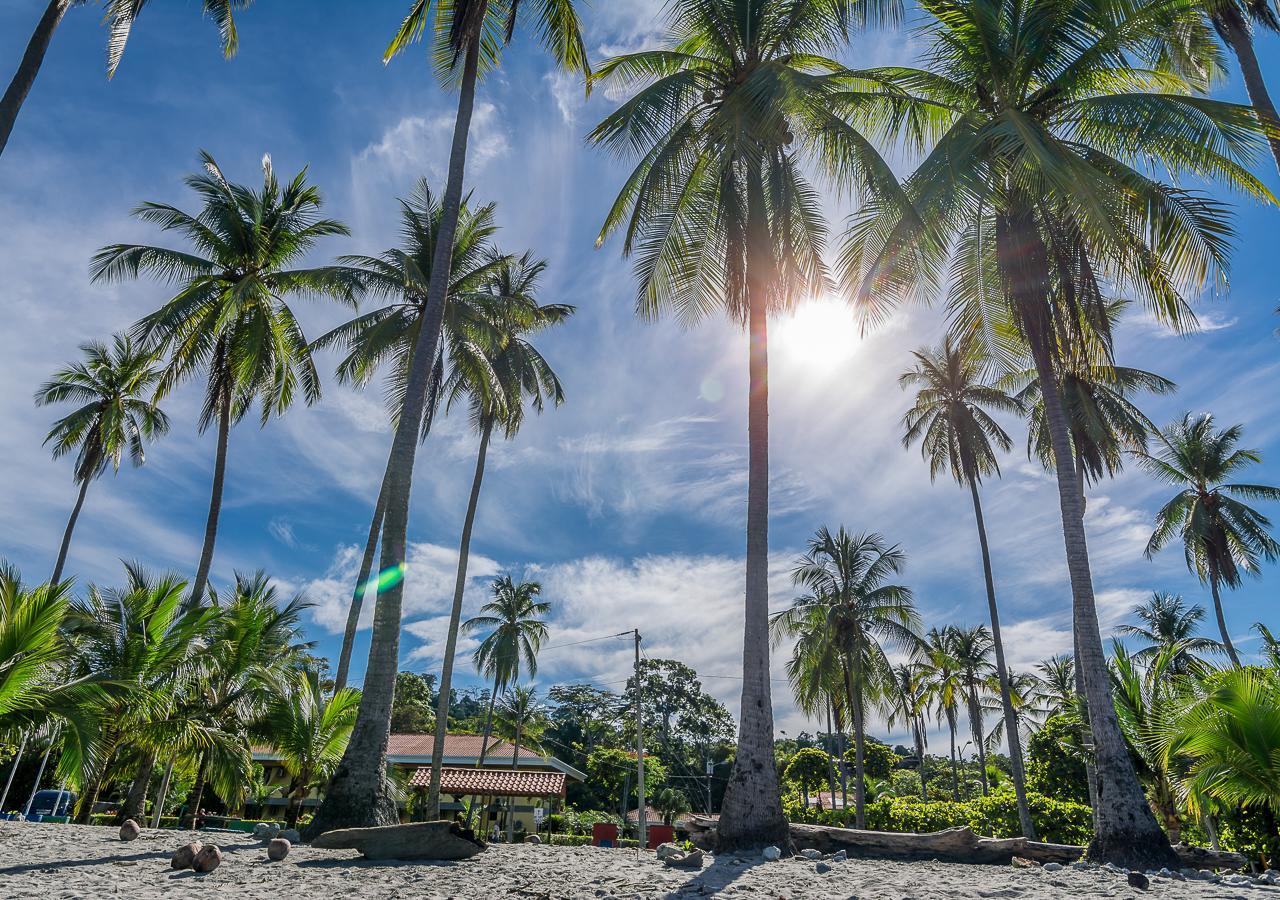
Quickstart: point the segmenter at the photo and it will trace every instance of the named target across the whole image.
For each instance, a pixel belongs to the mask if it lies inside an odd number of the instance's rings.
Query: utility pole
[[[635,676],[636,692],[635,707],[637,762],[638,812],[637,818],[640,850],[647,848],[647,823],[645,789],[645,768],[643,742],[643,721],[641,699],[641,636],[637,628],[634,632],[635,650]]]
[[[713,812],[713,804],[712,797],[714,764],[708,755],[705,761],[707,780],[707,812],[710,816]]]

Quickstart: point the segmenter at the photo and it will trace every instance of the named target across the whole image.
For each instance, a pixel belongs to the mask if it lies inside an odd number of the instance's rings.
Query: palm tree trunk
[[[202,752],[200,757],[195,784],[191,795],[192,801],[189,807],[189,812],[192,817],[192,828],[194,829],[198,822],[206,781],[208,757],[207,752]]]
[[[486,459],[493,423],[487,418],[482,426],[481,436],[471,490],[460,541],[458,564],[437,702],[436,723],[426,808],[429,820],[440,819],[440,784],[450,704],[451,683],[455,659],[457,639],[459,633],[463,598],[467,575],[471,537],[482,484]]]
[[[364,553],[354,589],[336,671],[334,691],[336,693],[346,687],[349,673],[350,659],[358,629],[363,600],[371,573],[382,525],[385,507],[387,474],[384,468],[384,475],[372,519]]]
[[[175,763],[176,756],[170,758],[166,765],[165,771],[157,795],[151,825],[152,829],[159,829],[163,815],[163,810],[166,802],[172,774]]]
[[[1280,117],[1265,82],[1255,50],[1251,28],[1238,9],[1232,4],[1219,4],[1215,9],[1214,21],[1225,42],[1236,56],[1250,102],[1264,122],[1275,128],[1280,128]],[[1267,138],[1278,170],[1280,170],[1280,136],[1273,134]]]
[[[1056,336],[1048,318],[1052,290],[1047,252],[1040,238],[1039,225],[1029,204],[999,213],[996,225],[997,260],[1002,279],[1028,341],[1041,386],[1047,424],[1053,451],[1068,572],[1072,591],[1074,615],[1096,755],[1098,802],[1094,818],[1094,835],[1088,849],[1088,859],[1142,870],[1178,867],[1178,860],[1151,810],[1135,772],[1112,700],[1109,673],[1096,611],[1084,524],[1068,428],[1052,354]]]
[[[1000,687],[1007,745],[1010,758],[1020,823],[1023,835],[1029,840],[1038,840],[1031,817],[1026,797],[1024,764],[1017,718],[1013,705],[1008,672],[1006,664],[988,540],[977,482],[971,470],[968,479],[980,544],[998,678]]]
[[[84,502],[90,478],[82,478],[76,502],[71,513],[65,529],[60,549],[50,581],[50,586],[56,586],[60,583],[73,532]]]
[[[380,572],[403,567],[405,563],[408,516],[413,470],[428,388],[442,328],[450,274],[452,250],[462,197],[469,130],[474,106],[479,54],[479,34],[467,44],[445,192],[441,202],[441,217],[422,324],[412,354],[404,401],[388,461]],[[388,790],[385,773],[390,717],[397,669],[403,588],[402,578],[379,592],[367,668],[356,722],[343,757],[327,789],[324,800],[307,830],[308,838],[336,828],[397,824],[398,809]]]
[[[918,772],[921,783],[921,799],[927,801],[928,797],[927,788],[927,776],[925,759],[926,749],[925,743],[924,722],[917,716],[913,722],[913,728],[919,766]]]
[[[1075,662],[1074,677],[1081,723],[1080,736],[1085,765],[1088,795],[1091,809],[1096,811],[1098,806],[1098,789],[1092,733],[1089,722],[1089,715],[1084,682],[1083,669],[1080,659],[1080,646],[1078,629],[1073,626],[1073,650]]]
[[[18,69],[0,101],[0,155],[4,151],[19,112],[36,78],[54,33],[73,0],[50,0],[29,41]]]
[[[950,759],[953,788],[953,798],[957,803],[961,800],[958,776],[957,747],[957,727],[955,713],[949,708],[946,712],[950,736]]]
[[[1211,592],[1214,605],[1215,616],[1225,648],[1234,668],[1241,668],[1241,662],[1230,636],[1227,626],[1220,596],[1219,578],[1211,574],[1210,581]]]
[[[515,796],[508,799],[509,804],[507,826],[507,843],[511,845],[514,841],[515,809]],[[512,771],[518,770],[518,765],[520,743],[522,735],[522,721],[517,719],[512,762]],[[644,815],[644,811],[640,810],[638,815]]]
[[[865,768],[865,727],[864,712],[860,697],[854,697],[852,703],[855,740],[855,765],[854,769],[855,785],[855,828],[866,829],[865,803],[866,799]]]
[[[977,687],[971,680],[969,684],[969,692],[967,705],[972,737],[978,757],[981,790],[984,797],[989,794],[989,784],[986,769],[986,757],[983,720],[979,702],[977,696]]]
[[[189,597],[191,603],[198,603],[203,601],[212,561],[223,494],[231,412],[231,390],[224,386],[219,399],[217,444],[209,510],[201,555]]]
[[[132,819],[136,821],[140,820],[144,817],[146,796],[156,760],[156,753],[148,752],[141,761],[120,816],[120,820]]]
[[[498,689],[498,683],[495,677],[495,685],[488,705],[482,738],[481,751],[478,758],[477,768],[482,769],[486,758],[492,729],[493,715]],[[476,806],[474,798],[472,802],[468,807],[466,822],[466,827],[471,829],[472,817]]]
[[[830,801],[830,805],[833,811],[835,807],[836,785],[835,766],[833,756],[828,752],[828,781]],[[828,740],[833,740],[833,718],[831,710],[831,700],[828,698],[826,706],[826,715]]]
[[[767,299],[768,287],[774,279],[771,261],[773,257],[762,179],[758,161],[748,161],[747,265],[749,360],[748,442],[748,478],[743,679],[737,752],[723,802],[718,832],[719,842],[724,849],[770,845],[789,846],[788,826],[782,810],[774,750],[769,659],[770,641],[768,622],[768,533],[769,515]]]
[[[14,758],[3,790],[0,794],[0,815],[5,811],[5,806],[9,792],[27,744],[28,734],[24,731],[21,739],[19,748]]]

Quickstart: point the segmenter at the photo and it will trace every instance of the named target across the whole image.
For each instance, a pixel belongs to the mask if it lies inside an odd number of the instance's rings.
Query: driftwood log
[[[951,862],[986,864],[1009,864],[1014,856],[1040,863],[1068,864],[1083,858],[1086,847],[1029,841],[1024,838],[994,838],[979,836],[967,827],[957,827],[926,834],[870,831],[796,823],[789,826],[791,841],[795,850],[814,849],[826,853],[844,851],[851,857],[910,860],[933,859]],[[1180,844],[1173,847],[1185,867],[1201,869],[1242,869],[1247,861],[1240,854],[1212,851]],[[705,849],[715,849],[716,820],[694,815],[687,824],[691,842]]]

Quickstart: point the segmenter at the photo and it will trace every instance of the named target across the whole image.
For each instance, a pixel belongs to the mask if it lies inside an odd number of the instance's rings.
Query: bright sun
[[[848,305],[829,298],[820,298],[801,303],[793,315],[779,317],[775,326],[773,343],[791,360],[821,369],[831,369],[848,360],[856,353],[860,341],[859,328]]]

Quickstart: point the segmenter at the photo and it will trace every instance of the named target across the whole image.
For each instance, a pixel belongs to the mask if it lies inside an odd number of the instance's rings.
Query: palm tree
[[[892,689],[886,699],[887,726],[891,728],[900,720],[909,725],[916,755],[919,762],[919,772],[922,799],[927,800],[927,777],[925,757],[927,742],[927,731],[925,721],[925,714],[927,707],[927,695],[920,665],[915,663],[900,663],[892,667]]]
[[[1040,701],[1044,704],[1046,715],[1051,716],[1072,711],[1076,708],[1078,697],[1075,672],[1075,658],[1073,654],[1060,654],[1043,660],[1036,665],[1040,684],[1039,691]]]
[[[1265,624],[1258,622],[1253,625],[1263,642],[1263,656],[1264,664],[1270,668],[1280,670],[1280,641]]]
[[[936,708],[937,721],[947,723],[950,741],[950,761],[953,795],[956,802],[961,800],[959,785],[957,753],[957,741],[960,700],[963,694],[960,669],[957,662],[951,654],[950,629],[931,627],[917,649],[922,682],[926,703]]]
[[[480,69],[495,63],[500,48],[514,36],[520,14],[533,23],[538,39],[561,67],[589,71],[573,0],[449,0],[436,8],[435,67],[445,80],[459,84],[460,90],[436,249],[430,273],[424,317],[412,353],[402,409],[398,419],[383,484],[383,518],[380,572],[404,572],[409,500],[419,433],[427,406],[432,371],[440,343],[451,273],[450,260],[462,201],[468,138]],[[359,716],[351,742],[308,832],[312,834],[339,827],[383,825],[398,822],[398,812],[385,783],[385,758],[398,657],[403,577],[390,577],[380,584]],[[416,0],[384,55],[389,59],[423,36],[432,17],[431,0]]]
[[[1005,658],[989,548],[978,485],[984,476],[1000,476],[996,450],[1008,451],[1012,446],[1011,438],[986,410],[1014,413],[1023,411],[1019,403],[997,388],[983,383],[981,376],[985,363],[976,341],[964,339],[958,341],[948,336],[940,348],[915,351],[916,365],[899,377],[901,387],[919,385],[915,404],[904,417],[904,447],[920,439],[922,455],[930,466],[931,479],[947,469],[958,483],[969,488],[979,538],[991,626],[991,635],[1021,828],[1028,839],[1037,839],[1027,803],[1022,750]],[[977,699],[970,695],[971,716]],[[985,763],[983,767],[984,794],[986,790]]]
[[[1153,592],[1151,599],[1133,609],[1132,614],[1142,623],[1137,625],[1122,624],[1117,630],[1120,634],[1145,641],[1148,645],[1133,654],[1134,660],[1149,661],[1166,649],[1177,648],[1166,667],[1171,674],[1186,675],[1205,665],[1196,654],[1222,651],[1222,645],[1217,641],[1196,635],[1205,612],[1202,606],[1194,605],[1188,607],[1181,596],[1160,592]]]
[[[160,377],[155,353],[137,347],[129,337],[116,335],[110,348],[96,341],[80,346],[85,359],[62,369],[36,392],[37,406],[70,401],[81,405],[56,422],[44,442],[52,445],[54,458],[76,452],[74,477],[81,487],[68,521],[50,583],[59,585],[72,536],[90,482],[101,474],[109,464],[118,472],[126,448],[135,467],[144,463],[144,441],[168,432],[169,418],[144,396],[153,389]]]
[[[327,782],[340,760],[353,726],[359,701],[359,692],[351,688],[341,689],[327,697],[315,670],[297,670],[287,691],[277,696],[267,707],[263,731],[273,748],[279,752],[282,765],[290,775],[286,819],[289,827],[295,827],[302,804],[310,790]]]
[[[896,0],[856,4],[843,0],[675,0],[667,6],[668,40],[665,47],[618,56],[601,65],[593,81],[640,89],[593,130],[590,140],[638,161],[607,217],[597,242],[620,229],[625,231],[624,255],[635,255],[639,289],[637,313],[648,320],[671,311],[690,324],[719,308],[747,329],[749,352],[744,668],[739,741],[717,833],[724,848],[779,843],[788,840],[773,752],[773,722],[769,680],[768,577],[768,317],[829,288],[823,254],[827,234],[817,193],[804,174],[806,165],[821,172],[837,190],[897,189],[890,169],[850,121],[839,117],[834,99],[848,82],[842,65],[824,56],[843,45],[853,24],[897,16]]]
[[[67,11],[74,5],[84,5],[88,0],[50,0],[38,22],[17,69],[0,101],[0,155],[4,150],[19,112],[34,83],[54,34]],[[134,21],[147,0],[104,0],[107,7],[105,18],[109,26],[107,76],[112,76],[120,62]],[[239,43],[233,14],[252,0],[202,0],[203,12],[214,20],[220,32],[224,55],[229,58],[235,54]]]
[[[451,694],[452,675],[473,530],[490,438],[495,427],[509,440],[515,437],[523,423],[525,403],[540,413],[547,399],[558,406],[564,401],[563,389],[551,366],[525,336],[565,321],[574,311],[574,307],[562,304],[539,304],[536,299],[537,282],[546,264],[525,256],[507,262],[492,273],[480,304],[493,334],[490,339],[479,345],[461,343],[451,351],[456,364],[443,389],[449,405],[465,399],[471,409],[471,419],[480,435],[476,466],[460,541],[459,558],[439,690],[431,774],[427,803],[428,816],[439,817],[439,782]]]
[[[337,381],[364,388],[385,362],[390,364],[384,397],[393,429],[403,406],[412,354],[424,317],[431,269],[441,225],[442,207],[425,178],[419,180],[409,198],[400,200],[402,245],[375,256],[343,256],[338,259],[360,281],[362,295],[387,299],[387,304],[363,313],[314,340],[313,349],[341,345],[347,350],[336,369]],[[443,384],[445,367],[445,346],[466,345],[480,318],[468,302],[492,272],[508,258],[495,252],[491,239],[496,232],[493,203],[472,210],[464,198],[455,230],[449,290],[444,321],[445,344],[437,354],[422,431],[424,441],[430,428]],[[385,509],[385,479],[384,475],[355,585],[335,675],[336,690],[347,685],[350,661],[365,593],[374,585],[369,583]]]
[[[192,598],[202,598],[211,566],[222,499],[229,431],[257,400],[263,424],[289,407],[300,387],[308,404],[319,399],[320,384],[303,331],[285,299],[293,295],[325,296],[354,305],[354,283],[348,273],[336,268],[290,269],[325,236],[349,234],[344,224],[317,216],[322,203],[318,189],[307,183],[305,169],[282,189],[268,157],[263,158],[264,183],[260,192],[228,182],[210,154],[200,153],[205,172],[188,176],[185,183],[203,199],[202,210],[194,216],[168,204],[145,202],[133,211],[139,219],[182,234],[195,250],[190,252],[151,246],[118,244],[103,248],[92,258],[91,275],[94,281],[120,282],[146,272],[181,289],[170,301],[135,325],[136,335],[170,356],[156,390],[161,398],[177,384],[202,372],[207,383],[199,425],[201,432],[216,422],[217,444],[209,511],[201,556],[191,587]]]
[[[473,655],[476,670],[494,683],[488,705],[478,766],[483,766],[488,749],[497,698],[523,677],[533,679],[537,671],[537,654],[548,633],[544,618],[551,610],[549,602],[540,600],[541,584],[535,581],[515,581],[508,575],[502,575],[492,585],[492,599],[481,608],[480,615],[471,618],[461,625],[461,630],[469,634],[488,631]],[[436,746],[442,746],[441,729],[437,723]],[[437,757],[433,751],[433,769]],[[468,823],[473,810],[468,809]],[[448,706],[441,706],[446,715]]]
[[[1227,479],[1248,466],[1262,461],[1257,450],[1237,448],[1244,429],[1239,425],[1216,431],[1211,414],[1196,417],[1189,414],[1159,432],[1156,451],[1138,454],[1140,465],[1158,480],[1183,488],[1156,513],[1156,527],[1144,551],[1150,559],[1180,533],[1188,568],[1210,587],[1222,643],[1234,667],[1242,665],[1228,631],[1220,595],[1221,587],[1237,588],[1242,582],[1242,572],[1258,574],[1260,557],[1273,562],[1280,554],[1280,544],[1268,532],[1271,521],[1241,500],[1280,500],[1280,488],[1249,483],[1226,483]]]
[[[1267,122],[1280,123],[1276,108],[1265,81],[1254,46],[1255,29],[1260,28],[1273,32],[1280,31],[1280,21],[1271,0],[1206,0],[1201,4],[1204,14],[1222,40],[1235,56],[1250,103]],[[1272,133],[1269,137],[1270,149],[1278,170],[1280,170],[1280,134]]]
[[[810,539],[807,553],[798,561],[792,572],[793,584],[809,592],[794,600],[791,607],[774,615],[771,624],[775,636],[806,640],[806,632],[817,627],[820,641],[831,643],[831,656],[838,661],[846,708],[850,711],[855,737],[855,827],[865,828],[865,714],[868,705],[882,700],[891,688],[892,674],[886,648],[914,649],[918,644],[918,618],[909,588],[886,581],[903,570],[906,554],[877,534],[852,535],[842,527],[833,534],[824,526]]]
[[[521,744],[536,750],[540,747],[539,739],[546,723],[545,711],[537,700],[534,689],[515,684],[510,690],[497,710],[497,724],[500,734],[512,741],[513,747],[511,769],[518,769]],[[515,818],[512,814],[507,816],[506,838],[508,843],[513,843]]]
[[[993,640],[990,632],[983,624],[971,628],[953,627],[948,629],[949,652],[957,667],[961,683],[962,696],[967,708],[972,739],[979,758],[980,781],[984,797],[990,791],[986,770],[985,730],[982,718],[983,697],[991,687],[991,660]]]
[[[1189,38],[1191,54],[1200,58],[1212,48],[1207,29],[1185,25],[1189,4],[1174,0],[1045,0],[1030,17],[1016,0],[925,0],[923,7],[933,18],[926,70],[893,69],[872,74],[888,86],[858,97],[866,115],[922,151],[939,136],[905,187],[911,202],[870,203],[855,218],[842,254],[846,281],[872,319],[902,297],[948,285],[955,329],[984,336],[994,356],[1009,363],[1029,352],[1041,384],[1054,459],[1075,622],[1103,804],[1097,811],[1089,858],[1144,869],[1175,865],[1176,859],[1147,805],[1114,713],[1097,615],[1077,479],[1059,382],[1063,355],[1085,345],[1085,332],[1107,336],[1104,284],[1121,284],[1158,318],[1178,325],[1189,322],[1187,299],[1225,268],[1231,228],[1224,206],[1147,174],[1157,170],[1222,179],[1250,196],[1272,198],[1247,167],[1264,145],[1261,123],[1251,108],[1203,99],[1200,84],[1163,67],[1157,83],[1130,73],[1151,69],[1149,56],[1176,27]]]

